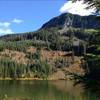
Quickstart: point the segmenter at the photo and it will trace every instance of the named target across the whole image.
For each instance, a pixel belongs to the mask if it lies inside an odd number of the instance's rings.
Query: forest
[[[47,79],[59,70],[63,72],[65,76],[60,79],[66,79],[67,75],[72,75],[73,78],[77,80],[78,78],[78,82],[82,82],[86,83],[85,85],[89,84],[92,82],[96,83],[94,84],[99,84],[100,82],[100,30],[98,27],[100,26],[100,17],[95,16],[95,15],[87,17],[83,17],[66,13],[59,16],[59,18],[58,22],[52,21],[57,19],[55,18],[51,20],[45,24],[38,30],[34,32],[28,32],[20,34],[16,34],[1,36],[0,39],[0,77],[3,78],[14,78],[12,79],[21,78],[40,78]],[[75,64],[79,64],[76,59],[77,57],[80,62],[82,63],[78,66],[82,66],[79,68],[84,70],[84,73],[80,72],[80,70],[76,72],[72,71],[64,70],[67,68],[69,68]],[[57,55],[55,59],[53,59],[54,51],[55,53],[56,51],[55,56],[57,52],[66,52],[62,57],[60,54],[59,58]],[[17,58],[19,59],[14,58],[15,55],[20,56],[18,55],[23,55],[21,54],[26,55],[23,57],[23,61],[20,61],[21,57]],[[93,28],[93,26],[89,21],[90,17],[94,19],[94,22],[91,22],[95,25],[99,26]],[[95,3],[99,1],[95,1],[93,5],[97,6],[97,11],[98,13],[99,6]],[[46,56],[50,57],[44,59],[43,56],[47,52],[49,52]],[[28,48],[32,48],[31,52],[28,52]],[[79,19],[80,17],[80,22],[76,23],[77,22],[77,18]],[[55,23],[57,23],[62,23],[59,25]],[[51,53],[51,59],[49,54],[49,53]],[[33,50],[35,47],[35,53],[34,50]],[[81,25],[79,24],[81,21]],[[42,53],[44,50],[44,54]],[[13,53],[16,52],[16,54]]]

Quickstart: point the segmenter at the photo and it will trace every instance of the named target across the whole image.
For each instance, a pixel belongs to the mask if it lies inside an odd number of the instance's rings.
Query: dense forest
[[[53,76],[54,74],[56,77],[55,73],[59,74],[57,77],[61,74],[58,72],[63,72],[64,76],[57,79],[66,79],[68,75],[74,75],[75,80],[77,77],[79,81],[83,81],[87,83],[92,80],[98,81],[100,78],[100,31],[99,26],[100,28],[100,22],[96,16],[82,17],[80,16],[66,13],[61,15],[60,16],[58,20],[58,17],[57,17],[51,20],[45,24],[38,30],[34,32],[28,32],[20,34],[16,34],[1,36],[0,39],[0,77],[3,78],[14,78],[12,79],[21,78],[41,78],[46,79]],[[90,19],[90,17],[94,20],[93,21],[92,23],[87,19]],[[80,18],[80,22],[76,23],[79,18]],[[78,65],[79,69],[77,72],[77,67]],[[98,27],[95,26],[97,25]],[[82,69],[83,71],[80,70]]]

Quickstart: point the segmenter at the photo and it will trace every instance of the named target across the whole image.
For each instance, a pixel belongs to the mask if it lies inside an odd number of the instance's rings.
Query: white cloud
[[[10,22],[0,22],[0,27],[8,27],[12,24]]]
[[[15,24],[19,24],[23,22],[23,20],[17,19],[16,18],[12,20],[7,22],[0,22],[0,35],[10,34],[15,33],[11,30],[13,29],[9,26]]]
[[[9,28],[11,24],[11,22],[0,22],[0,35],[10,34],[13,33],[11,29]]]
[[[67,13],[77,14],[82,16],[86,16],[90,15],[96,11],[96,9],[94,8],[86,9],[87,6],[88,8],[88,4],[84,4],[83,1],[84,0],[80,1],[77,1],[73,3],[72,1],[69,1],[64,4],[60,9],[61,14],[62,13],[69,12]]]
[[[0,22],[0,35],[10,34],[13,33],[11,29],[9,28],[11,24],[10,22]]]
[[[16,18],[11,21],[14,23],[15,23],[19,24],[23,22],[23,20],[17,19]]]
[[[0,28],[0,35],[10,34],[15,33],[9,28]]]

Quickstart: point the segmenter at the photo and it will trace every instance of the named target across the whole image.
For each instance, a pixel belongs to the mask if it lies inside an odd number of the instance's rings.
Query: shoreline
[[[3,81],[10,80],[8,81],[13,80],[18,80],[22,81],[27,80],[25,81],[30,80],[49,80],[47,81],[56,80],[70,80],[68,79],[62,79],[50,78],[15,78],[17,79],[9,78],[0,78],[0,82],[1,81],[5,80]]]

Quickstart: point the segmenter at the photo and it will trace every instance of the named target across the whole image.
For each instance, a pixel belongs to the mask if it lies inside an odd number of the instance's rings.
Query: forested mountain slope
[[[66,78],[70,71],[70,73],[79,74],[77,75],[82,75],[84,74],[86,69],[84,70],[83,66],[85,66],[85,63],[83,59],[85,54],[89,53],[95,55],[96,55],[100,54],[100,22],[97,17],[93,15],[91,16],[87,16],[83,17],[66,13],[52,19],[48,22],[43,25],[40,29],[34,32],[30,32],[13,34],[2,36],[0,38],[0,77],[3,78],[7,77],[14,78],[39,78],[60,79],[66,79]]]

